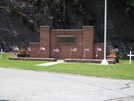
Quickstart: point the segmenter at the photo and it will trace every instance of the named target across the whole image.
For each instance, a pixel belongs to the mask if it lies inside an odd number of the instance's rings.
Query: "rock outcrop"
[[[12,51],[14,46],[18,46],[19,48],[23,46],[28,46],[29,42],[34,41],[39,41],[39,26],[44,25],[48,25],[52,27],[53,28],[68,28],[75,29],[82,28],[83,25],[91,25],[95,26],[95,42],[103,42],[104,32],[104,0],[83,0],[83,2],[81,2],[81,5],[73,4],[69,1],[65,0],[65,5],[60,7],[53,2],[53,0],[1,0],[0,3],[0,48],[3,48],[5,52],[6,51]],[[110,48],[115,47],[119,48],[119,54],[123,56],[123,55],[126,56],[130,49],[134,50],[134,18],[133,20],[134,14],[134,10],[132,10],[126,13],[124,13],[125,9],[124,5],[118,1],[116,2],[111,2],[114,0],[109,0],[108,4],[108,8],[107,31],[107,48]]]

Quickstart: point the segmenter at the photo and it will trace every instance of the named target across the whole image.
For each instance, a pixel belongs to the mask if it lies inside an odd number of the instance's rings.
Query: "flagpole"
[[[3,48],[2,50],[1,48],[0,59],[2,59]]]
[[[53,55],[52,55],[54,58],[54,48],[53,51]]]
[[[39,50],[39,57],[40,55],[40,48]]]
[[[108,65],[108,62],[106,58],[106,41],[107,27],[107,0],[105,0],[105,11],[104,16],[105,14],[104,19],[104,58],[101,63],[103,65]]]
[[[97,45],[96,52],[96,59],[98,59],[98,47]]]
[[[85,57],[85,49],[84,49],[83,60]]]
[[[70,60],[71,58],[71,53],[72,51],[70,49]],[[72,49],[72,48],[71,47],[71,49]]]
[[[16,56],[16,49],[15,47],[14,53]]]
[[[28,48],[27,46],[26,56],[28,57]]]
[[[16,45],[14,49],[14,53],[16,56],[17,51],[16,51],[18,47]]]

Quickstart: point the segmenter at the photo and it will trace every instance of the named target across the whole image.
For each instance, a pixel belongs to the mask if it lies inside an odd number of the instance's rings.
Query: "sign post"
[[[132,56],[134,56],[131,52],[130,50],[130,54],[126,55],[130,57],[129,58],[130,62],[129,62],[131,65]]]

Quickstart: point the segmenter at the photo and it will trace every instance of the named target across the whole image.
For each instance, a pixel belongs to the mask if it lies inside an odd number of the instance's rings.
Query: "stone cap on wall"
[[[52,31],[82,31],[82,29],[52,29]]]
[[[39,44],[41,42],[29,42],[29,44]]]
[[[66,31],[65,30],[69,31],[67,30],[71,31],[74,30],[72,31],[81,30],[79,29],[51,29],[55,31],[58,30],[62,31],[62,30]],[[82,28],[85,27],[95,27],[93,26],[82,26]],[[39,26],[42,27],[51,27],[49,26],[45,25],[47,26]]]
[[[39,26],[42,27],[51,27],[49,26]]]
[[[84,27],[95,27],[93,26],[81,26]]]
[[[104,45],[104,43],[93,43],[96,45]]]

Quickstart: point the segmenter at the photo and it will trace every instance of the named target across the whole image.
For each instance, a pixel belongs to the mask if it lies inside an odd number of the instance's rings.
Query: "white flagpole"
[[[54,56],[54,48],[53,50],[53,58]]]
[[[71,53],[72,51],[70,49],[70,59],[71,57]],[[72,49],[72,48],[71,47],[71,49]]]
[[[27,47],[26,54],[28,54],[28,48],[30,47]]]
[[[39,57],[40,55],[40,47],[39,49]]]
[[[83,58],[85,58],[85,49],[84,47],[84,53],[83,51],[84,55],[83,53]]]
[[[131,63],[131,55],[132,55],[130,50],[130,65]]]
[[[17,48],[19,47],[15,46],[14,51],[15,56],[17,53]]]
[[[96,60],[98,57],[98,49],[97,51],[98,46],[97,45],[96,52]]]
[[[15,48],[14,53],[16,56],[16,50]]]
[[[105,11],[104,15],[105,13],[104,20],[104,58],[101,63],[103,65],[108,65],[108,62],[106,58],[106,41],[107,27],[107,0],[105,0]]]

